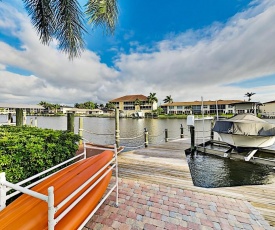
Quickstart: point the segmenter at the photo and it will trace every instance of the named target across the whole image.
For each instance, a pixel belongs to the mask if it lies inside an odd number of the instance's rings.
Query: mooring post
[[[195,127],[194,126],[190,126],[191,141],[191,152],[194,153],[195,149]]]
[[[8,113],[8,124],[14,123],[13,122],[12,114],[10,113]]]
[[[183,138],[184,136],[184,132],[183,125],[181,123],[180,129],[181,131],[180,138]]]
[[[23,125],[26,125],[27,121],[26,113],[24,114],[23,112]]]
[[[148,147],[149,139],[148,131],[145,127],[144,130],[144,143],[145,147]]]
[[[120,144],[120,136],[119,132],[120,134],[119,125],[119,111],[116,107],[115,112],[115,140],[117,148],[119,148]]]
[[[16,126],[23,126],[23,109],[19,108],[16,108]]]
[[[214,137],[214,133],[213,129],[214,125],[214,121],[212,119],[211,124],[211,135],[210,133],[211,137],[211,141],[213,141]]]
[[[165,142],[168,142],[168,129],[165,129]]]
[[[72,113],[67,113],[67,131],[69,131],[74,133],[74,114]]]
[[[81,138],[79,142],[79,145],[82,145],[83,143],[83,138],[82,140],[83,136],[83,117],[79,117],[79,135]]]
[[[34,127],[37,127],[38,125],[37,117],[35,117],[34,123]]]
[[[33,127],[33,118],[30,118],[30,126]]]

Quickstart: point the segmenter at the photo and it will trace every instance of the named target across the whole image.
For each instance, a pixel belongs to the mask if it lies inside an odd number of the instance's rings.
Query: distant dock
[[[84,229],[199,229],[274,229],[270,226],[275,226],[275,182],[267,185],[239,186],[233,187],[211,188],[203,188],[194,186],[192,180],[184,151],[190,147],[190,139],[184,138],[181,139],[128,152],[124,152],[119,155],[119,166],[120,188],[119,196],[120,204],[118,208],[113,207],[113,199],[107,200],[96,215],[88,223]]]

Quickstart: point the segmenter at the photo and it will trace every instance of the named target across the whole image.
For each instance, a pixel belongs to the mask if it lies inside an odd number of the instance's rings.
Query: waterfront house
[[[38,114],[43,113],[44,109],[44,107],[40,105],[23,104],[5,103],[0,103],[0,114],[7,114],[11,113],[15,114],[16,113],[16,109],[23,109],[23,112],[27,114]]]
[[[256,115],[259,111],[259,106],[263,104],[259,102],[244,101],[240,101],[242,102],[236,102],[232,104],[235,108],[235,112],[236,114],[245,113],[251,113]]]
[[[152,103],[149,103],[146,96],[142,95],[127,95],[109,101],[109,103],[115,104],[114,105],[114,107],[117,108],[127,116],[131,116],[132,114],[136,112],[141,111],[145,114],[146,113],[151,113],[152,111],[157,109],[157,104],[156,102]]]
[[[164,111],[165,114],[201,114],[202,108],[202,102],[200,101],[192,101],[190,102],[178,102],[168,103],[161,105],[161,107]],[[239,100],[222,100],[212,101],[208,100],[210,101],[203,101],[203,105],[204,113],[207,114],[216,114],[217,112],[217,108],[219,114],[235,114],[235,108],[233,104],[235,103],[242,102]]]

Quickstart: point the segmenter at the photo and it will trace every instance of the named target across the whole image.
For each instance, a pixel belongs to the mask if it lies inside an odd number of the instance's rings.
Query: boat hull
[[[268,147],[274,144],[275,140],[275,136],[262,136],[238,135],[234,134],[218,133],[222,140],[230,145],[238,147],[247,148],[263,148]]]

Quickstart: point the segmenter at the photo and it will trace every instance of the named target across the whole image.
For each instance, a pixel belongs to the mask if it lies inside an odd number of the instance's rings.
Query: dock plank
[[[271,226],[275,226],[275,183],[264,185],[243,186],[214,188],[203,188],[194,186],[193,184],[184,150],[190,147],[190,140],[185,139],[178,140],[151,146],[147,148],[121,153],[118,158],[119,162],[119,177],[138,181],[142,181],[155,184],[159,184],[172,187],[176,187],[182,189],[186,189],[194,192],[198,192],[212,195],[216,195],[243,200],[250,202],[263,217],[268,221]]]

